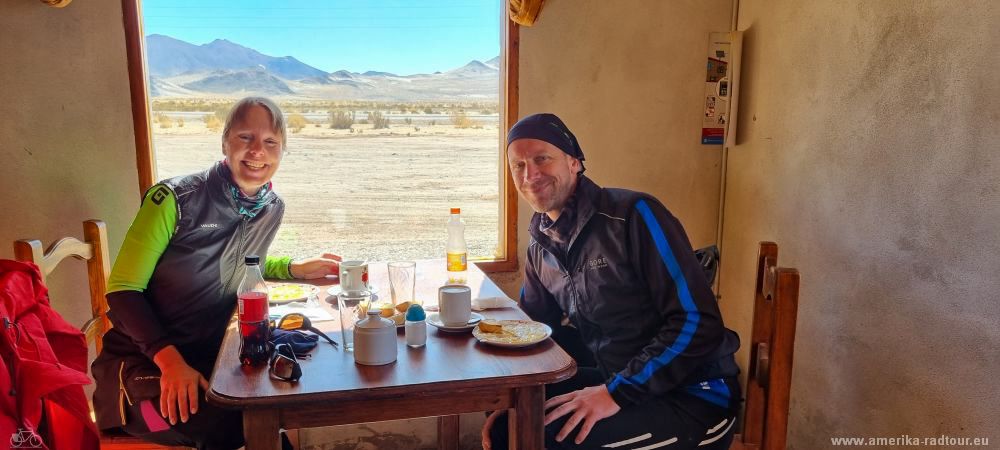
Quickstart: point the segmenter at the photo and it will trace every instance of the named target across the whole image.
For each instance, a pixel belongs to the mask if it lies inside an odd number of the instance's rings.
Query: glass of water
[[[354,351],[354,327],[358,321],[364,319],[368,309],[371,304],[371,295],[367,291],[360,294],[350,294],[342,291],[338,296],[338,306],[342,335],[342,339],[345,351]]]

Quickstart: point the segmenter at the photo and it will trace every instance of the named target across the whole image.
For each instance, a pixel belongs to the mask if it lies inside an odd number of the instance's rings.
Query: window
[[[441,258],[446,237],[445,225],[450,207],[462,207],[470,255],[486,270],[516,269],[516,202],[501,149],[506,129],[516,115],[516,89],[507,87],[516,71],[516,27],[506,20],[504,1],[412,3],[391,0],[321,4],[292,2],[279,7],[267,2],[190,2],[182,0],[147,0],[126,14],[140,181],[143,190],[158,179],[202,171],[221,158],[221,125],[230,104],[245,95],[264,95],[277,101],[288,119],[288,151],[272,181],[288,205],[280,233],[272,245],[272,253],[306,257],[328,249],[347,257],[377,260]],[[145,61],[136,56],[144,39]]]

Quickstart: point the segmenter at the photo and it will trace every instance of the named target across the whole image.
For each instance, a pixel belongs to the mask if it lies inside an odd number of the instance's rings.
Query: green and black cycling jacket
[[[236,306],[236,292],[244,273],[244,257],[253,253],[265,260],[264,273],[267,278],[290,279],[289,258],[266,257],[266,253],[280,225],[284,209],[283,201],[272,191],[268,203],[253,217],[241,213],[229,187],[231,176],[227,166],[218,163],[202,173],[165,180],[148,190],[137,215],[128,232],[109,279],[110,317],[115,328],[111,334],[120,333],[128,337],[138,351],[150,358],[163,347],[173,344],[184,354],[187,347],[204,345],[219,338]]]

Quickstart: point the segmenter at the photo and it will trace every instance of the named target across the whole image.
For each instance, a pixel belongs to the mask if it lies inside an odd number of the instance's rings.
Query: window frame
[[[155,161],[152,144],[150,99],[147,84],[147,72],[142,23],[141,0],[122,0],[129,85],[135,142],[138,182],[140,198],[155,182]],[[513,183],[503,150],[498,155],[500,177],[498,181],[503,202],[498,229],[499,246],[505,251],[503,257],[487,260],[478,260],[474,263],[485,272],[512,272],[518,269],[517,249],[518,195]],[[519,26],[508,17],[508,0],[502,3],[502,19],[506,26],[502,26],[501,35],[500,107],[504,133],[500,137],[501,150],[506,148],[506,132],[518,119],[518,96]]]

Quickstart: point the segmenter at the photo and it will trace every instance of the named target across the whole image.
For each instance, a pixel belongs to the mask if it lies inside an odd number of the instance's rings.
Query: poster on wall
[[[730,33],[711,33],[706,66],[706,76],[704,90],[704,107],[701,134],[701,143],[707,145],[723,145],[725,138],[725,133],[729,112],[729,93],[730,47]]]

